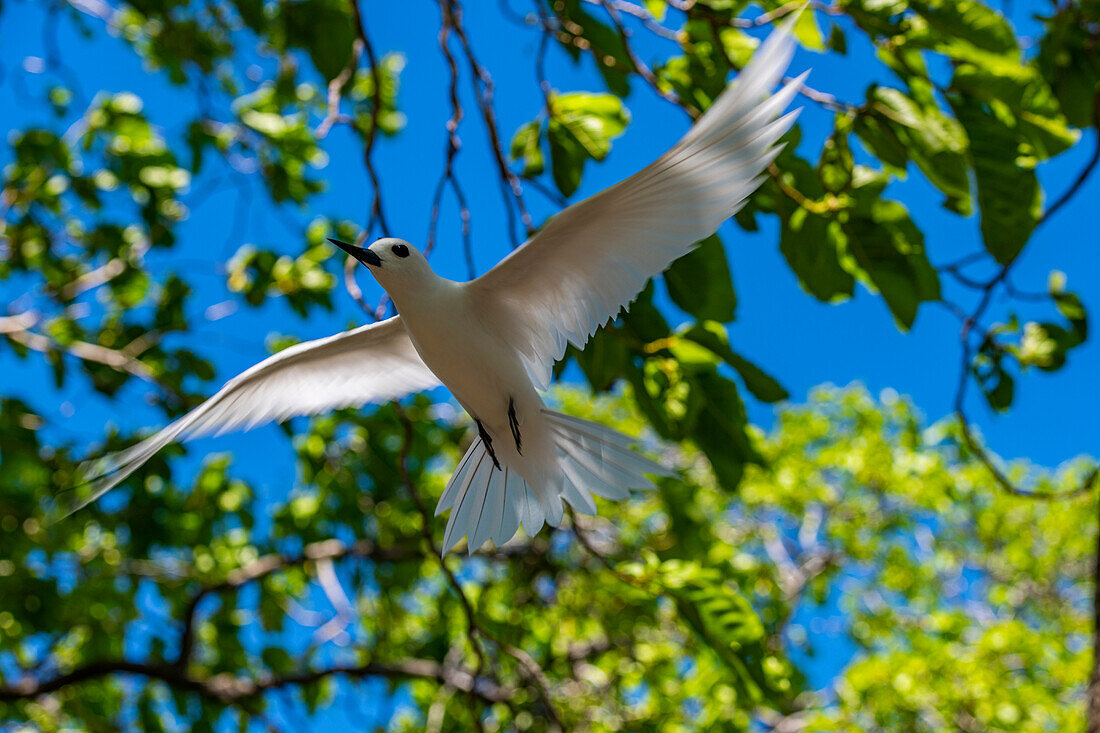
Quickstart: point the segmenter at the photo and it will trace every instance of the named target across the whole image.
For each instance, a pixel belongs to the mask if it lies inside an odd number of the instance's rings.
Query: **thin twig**
[[[366,135],[366,141],[363,154],[364,162],[373,190],[370,214],[366,228],[366,239],[371,237],[377,224],[383,236],[390,236],[390,229],[385,217],[380,180],[373,159],[373,150],[377,135],[379,116],[381,112],[381,74],[376,54],[368,36],[364,20],[361,14],[357,0],[348,0],[352,10],[355,31],[359,40],[366,52],[373,83],[371,106],[371,123]]]
[[[663,88],[656,76],[649,67],[635,52],[630,42],[629,31],[624,27],[619,9],[609,0],[600,1],[610,17],[617,31],[624,49],[634,68],[657,94],[668,101],[682,108],[694,119],[700,116],[701,112],[685,102],[676,94]]]
[[[663,38],[679,43],[681,38],[676,31],[661,25],[653,14],[647,8],[622,0],[610,0],[611,4],[616,10],[639,19],[645,27],[656,35]],[[585,0],[585,2],[594,5],[604,5],[606,0]]]
[[[347,256],[344,263],[343,269],[345,289],[352,298],[371,319],[376,322],[380,320],[379,310],[385,306],[382,301],[377,308],[372,308],[364,299],[362,292],[355,279],[355,275],[358,263],[353,257]]]
[[[535,228],[522,196],[522,186],[518,177],[508,166],[504,156],[504,149],[498,133],[493,105],[494,82],[486,68],[478,61],[462,21],[462,8],[457,0],[438,0],[450,15],[453,30],[459,39],[472,74],[478,104],[490,141],[490,149],[498,170],[509,219],[509,236],[514,249],[519,243],[515,235],[515,218],[513,206],[517,209],[527,237],[533,233]]]
[[[67,284],[60,290],[59,295],[62,300],[67,301],[73,299],[82,293],[105,284],[123,272],[128,265],[122,258],[113,258],[102,266],[81,275]]]
[[[142,362],[121,351],[100,345],[77,340],[65,343],[61,343],[45,335],[31,330],[39,321],[39,317],[34,312],[26,312],[14,316],[0,317],[0,335],[3,335],[29,349],[42,353],[58,352],[68,354],[82,360],[101,364],[161,386],[152,370]]]
[[[1093,98],[1093,124],[1092,129],[1096,132],[1097,142],[1091,156],[1068,189],[1044,212],[1037,226],[1043,224],[1051,218],[1077,194],[1100,162],[1100,90]]]
[[[344,86],[349,82],[357,67],[364,47],[362,40],[357,38],[353,43],[348,62],[338,75],[329,82],[327,90],[327,110],[326,115],[315,131],[315,137],[319,140],[325,138],[333,126],[343,118],[339,111]]]
[[[545,68],[550,39],[554,32],[553,28],[541,5],[536,3],[540,25],[542,29],[539,46],[535,58],[535,70],[536,80],[543,96],[546,115],[552,116],[553,112],[552,97],[552,88]]]
[[[448,184],[454,193],[459,205],[463,246],[468,278],[472,279],[476,276],[470,232],[470,211],[465,194],[454,171],[454,162],[461,145],[458,130],[464,114],[458,94],[459,72],[457,62],[449,46],[450,37],[454,27],[454,20],[447,5],[441,2],[441,26],[438,36],[439,45],[448,67],[450,77],[449,96],[452,113],[446,124],[447,135],[444,170],[437,184],[433,197],[428,234],[424,254],[429,256],[435,245],[442,198]]]
[[[722,26],[733,28],[755,27],[771,21],[767,18],[772,14],[762,15],[755,19],[725,18],[708,9],[703,14],[710,26],[716,47],[722,50],[727,62],[732,69],[740,70],[721,39]],[[798,94],[831,111],[852,115],[860,113],[861,107],[846,102],[829,93],[821,91],[809,86],[804,81],[799,84]],[[802,1],[789,4],[773,12],[778,13],[783,11],[780,17],[806,5]],[[828,6],[822,6],[815,9],[824,10],[828,7],[833,15],[841,12]],[[785,76],[781,79],[784,84],[792,82],[793,78]],[[793,9],[783,10],[795,5]]]
[[[984,250],[971,253],[938,268],[937,269],[944,271],[956,270],[956,271],[981,261],[988,257],[988,252]]]

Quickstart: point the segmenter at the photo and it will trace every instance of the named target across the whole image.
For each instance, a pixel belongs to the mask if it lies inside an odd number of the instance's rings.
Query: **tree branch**
[[[173,666],[178,669],[185,668],[190,660],[194,645],[198,607],[205,598],[211,595],[236,590],[280,570],[310,562],[328,561],[352,557],[369,558],[377,562],[392,562],[419,559],[424,555],[416,548],[395,546],[382,548],[367,540],[360,540],[350,545],[334,539],[308,544],[300,553],[289,555],[274,553],[263,556],[248,565],[231,571],[224,581],[203,587],[193,596],[184,612],[178,654]]]
[[[74,279],[63,287],[58,294],[63,301],[70,301],[85,292],[105,284],[125,271],[127,264],[122,258],[112,258],[102,266],[87,272]],[[146,247],[134,247],[134,256],[140,258],[144,253]]]
[[[325,117],[315,131],[317,139],[324,139],[333,126],[341,120],[340,107],[343,87],[349,82],[357,67],[364,47],[364,43],[361,38],[357,38],[353,43],[348,62],[338,75],[329,82],[327,89],[327,111]],[[374,126],[372,119],[372,131]],[[377,82],[375,88],[377,92]]]
[[[640,20],[645,27],[656,35],[679,44],[680,38],[677,32],[660,24],[655,16],[646,8],[624,0],[610,0],[611,5],[619,12],[632,16]],[[603,6],[608,0],[584,0],[586,3]]]
[[[0,703],[34,699],[69,686],[118,674],[131,674],[162,681],[177,688],[196,693],[220,703],[234,705],[276,689],[307,684],[335,675],[354,677],[385,677],[402,680],[413,679],[431,679],[471,694],[489,703],[504,702],[511,699],[514,691],[462,669],[450,669],[431,659],[408,659],[395,662],[371,662],[361,665],[340,665],[282,675],[265,674],[254,677],[240,677],[224,674],[204,678],[189,675],[174,665],[150,664],[120,659],[91,662],[44,681],[26,680],[14,685],[0,687]]]
[[[101,364],[161,386],[157,381],[153,372],[142,362],[128,355],[124,352],[100,345],[77,340],[66,344],[62,344],[47,336],[31,330],[39,321],[37,314],[28,311],[12,316],[0,317],[0,335],[4,335],[27,348],[42,353],[48,353],[52,351],[66,353],[83,360]]]
[[[1100,162],[1100,90],[1094,96],[1092,108],[1093,112],[1093,128],[1096,133],[1096,144],[1092,154],[1069,188],[1045,211],[1039,221],[1037,227],[1050,219],[1077,194]]]
[[[962,354],[954,401],[954,409],[963,441],[980,462],[986,467],[998,485],[1007,492],[1020,497],[1042,499],[1059,499],[1070,498],[1092,490],[1100,474],[1100,464],[1088,472],[1077,487],[1067,491],[1055,493],[1034,491],[1018,487],[998,468],[990,454],[975,437],[965,410],[965,401],[976,354],[971,335],[992,302],[995,291],[1002,285],[1011,288],[1008,278],[1023,252],[1023,248],[1003,264],[996,275],[980,286],[981,296],[975,309],[964,319],[960,334]],[[1040,218],[1035,227],[1036,231],[1077,194],[1100,161],[1100,92],[1096,93],[1093,105],[1093,126],[1098,133],[1094,152],[1071,185]],[[970,261],[969,257],[945,269],[956,274],[957,269]],[[991,334],[986,330],[981,333],[980,344],[989,340]]]

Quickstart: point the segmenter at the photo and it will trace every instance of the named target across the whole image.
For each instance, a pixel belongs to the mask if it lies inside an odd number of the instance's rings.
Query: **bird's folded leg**
[[[479,419],[475,418],[475,422],[479,431],[479,435],[485,446],[487,451],[491,458],[496,469],[500,470],[501,466],[492,447],[492,439],[487,432]]]
[[[519,424],[515,409],[514,398],[510,397],[508,411],[509,426],[516,446],[517,452],[522,456],[522,438],[519,429]]]

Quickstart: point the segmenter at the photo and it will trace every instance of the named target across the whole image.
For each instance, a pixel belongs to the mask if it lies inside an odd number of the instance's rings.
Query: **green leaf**
[[[560,123],[576,140],[590,157],[598,161],[602,161],[610,150],[611,140],[621,134],[629,122],[629,115],[618,97],[608,94],[568,93],[551,97],[552,119]]]
[[[800,12],[793,29],[794,34],[803,47],[811,50],[820,52],[826,50],[825,40],[818,26],[815,15],[812,9],[806,8]]]
[[[696,390],[701,396],[701,403],[690,436],[707,457],[720,484],[728,491],[735,491],[742,477],[746,463],[760,463],[761,459],[750,439],[747,430],[747,418],[742,400],[734,383],[714,372],[704,372],[694,376]]]
[[[852,19],[859,28],[871,35],[879,35],[892,36],[897,35],[901,30],[901,19],[907,8],[907,0],[840,0],[839,4]]]
[[[743,30],[735,27],[727,27],[720,30],[719,36],[726,56],[730,62],[739,68],[742,68],[749,63],[753,54],[760,44],[759,39],[750,35]]]
[[[1020,148],[1018,132],[984,105],[970,98],[954,97],[952,105],[971,142],[970,155],[977,185],[977,198],[980,215],[980,227],[985,248],[1000,263],[1008,263],[1017,256],[1029,239],[1041,215],[1042,190],[1033,167],[1018,158]]]
[[[1028,322],[1024,325],[1022,337],[1019,346],[1007,348],[1017,359],[1022,367],[1035,366],[1045,371],[1055,371],[1064,366],[1069,351],[1081,344],[1082,340],[1076,330],[1070,330],[1053,323]]]
[[[991,408],[998,411],[1005,411],[1010,407],[1014,397],[1014,378],[1002,367],[1003,352],[990,346],[988,342],[983,345],[978,357],[975,361],[972,370],[977,379],[979,387]]]
[[[661,313],[653,304],[654,283],[651,279],[643,290],[622,316],[622,323],[623,329],[637,340],[645,343],[656,341],[669,335],[670,331],[669,325]]]
[[[736,370],[753,396],[764,402],[773,403],[787,399],[790,395],[777,381],[754,364],[732,350],[730,346],[726,328],[723,324],[713,321],[704,321],[686,328],[680,335],[685,339],[689,339],[705,347],[722,359],[725,363]]]
[[[1079,342],[1083,343],[1088,337],[1088,326],[1087,313],[1081,300],[1075,293],[1065,291],[1065,275],[1058,271],[1051,273],[1049,280],[1049,290],[1059,312],[1069,323]]]
[[[758,42],[740,30],[727,28],[716,31],[715,25],[701,17],[690,17],[678,34],[685,53],[668,59],[654,68],[659,84],[663,89],[675,92],[684,102],[704,111],[725,87],[731,61],[735,64],[746,64]]]
[[[563,23],[565,32],[555,35],[566,51],[575,59],[579,57],[581,45],[573,44],[572,39],[583,39],[584,47],[590,49],[599,71],[610,91],[618,97],[625,97],[629,92],[628,71],[633,70],[633,65],[625,49],[622,38],[616,30],[592,17],[583,9],[581,0],[562,0],[554,9],[555,14]]]
[[[694,369],[674,358],[662,357],[652,357],[645,360],[641,371],[631,370],[629,375],[637,404],[663,439],[681,441],[692,431],[703,404],[704,396],[701,390],[697,389],[693,379]]]
[[[765,627],[747,599],[715,570],[689,561],[669,560],[662,563],[656,573],[656,579],[662,589],[675,603],[677,611],[699,637],[734,673],[734,682],[741,695],[755,703],[763,700],[762,682],[765,678],[759,647],[765,636]]]
[[[580,185],[586,157],[601,162],[610,150],[610,141],[623,132],[630,118],[619,99],[611,95],[597,95],[574,92],[571,94],[554,96],[551,102],[553,110],[547,126],[547,138],[550,142],[550,169],[555,183],[563,196],[572,196]]]
[[[698,0],[698,4],[715,11],[724,12],[730,11],[735,14],[740,12],[749,4],[747,0]]]
[[[135,307],[144,300],[149,288],[150,280],[146,272],[142,270],[133,268],[128,268],[110,281],[110,290],[118,305],[126,309]]]
[[[726,322],[734,320],[737,300],[724,248],[720,238],[715,234],[699,242],[695,249],[674,262],[664,276],[669,295],[674,303],[697,319]]]
[[[1048,31],[1040,38],[1040,50],[1036,60],[1038,68],[1056,96],[1060,108],[1071,125],[1082,128],[1093,125],[1097,90],[1100,86],[1100,55],[1095,52],[1096,40],[1088,22],[1082,22],[1085,8],[1076,4],[1066,4],[1049,20]],[[1095,21],[1097,13],[1093,8],[1092,14]]]
[[[1016,34],[1003,15],[987,5],[976,0],[909,0],[909,6],[928,22],[929,26],[941,36],[961,39],[978,48],[1000,54],[1012,54],[1018,50]]]
[[[888,166],[900,172],[905,170],[908,160],[908,152],[905,145],[898,136],[895,126],[876,114],[871,113],[858,116],[853,125],[853,130],[870,153]]]
[[[583,350],[575,351],[574,357],[594,391],[605,391],[611,388],[614,382],[625,374],[628,369],[632,367],[632,355],[624,339],[613,329],[606,327],[597,331],[585,345]]]
[[[1065,277],[1061,272],[1053,272],[1050,278],[1050,292],[1056,308],[1066,320],[1066,325],[1032,321],[1025,323],[1020,333],[1020,339],[1018,345],[1004,344],[1003,349],[1014,356],[1022,367],[1035,366],[1045,371],[1056,371],[1065,365],[1069,351],[1084,343],[1088,335],[1087,314],[1078,296],[1064,291]],[[1017,330],[1017,324],[1013,320],[1004,330]],[[994,362],[1000,352],[984,357]]]
[[[550,146],[551,170],[555,185],[564,196],[568,197],[575,193],[580,184],[584,164],[587,157],[586,152],[573,135],[557,120],[551,119],[548,124],[547,135]]]
[[[851,185],[855,167],[854,158],[849,145],[849,136],[847,132],[849,125],[846,118],[838,114],[836,131],[826,139],[818,165],[819,179],[824,190],[834,194],[843,192]]]
[[[719,356],[712,350],[703,346],[695,341],[674,336],[666,339],[664,345],[681,366],[685,366],[689,369],[710,369],[718,366],[721,360]]]
[[[970,187],[966,158],[967,136],[959,122],[942,113],[931,94],[926,95],[922,104],[898,89],[873,85],[868,92],[867,104],[873,117],[893,134],[888,139],[897,141],[898,148],[890,144],[885,152],[893,158],[892,164],[897,165],[904,155],[913,160],[932,184],[947,196],[946,207],[965,216],[969,216],[971,210]],[[868,123],[864,122],[861,129],[866,130]],[[886,134],[881,129],[878,134]]]
[[[924,249],[923,235],[910,219],[907,210],[898,202],[874,198],[867,207],[854,210],[842,227],[847,240],[847,248],[874,287],[880,292],[901,328],[905,331],[913,325],[919,303],[938,299],[940,295],[938,276],[928,261]]]
[[[308,52],[318,70],[326,80],[331,80],[340,74],[350,60],[354,40],[356,36],[349,4],[341,0],[300,0],[296,2],[284,2],[280,4],[280,17],[287,45],[304,49]]]
[[[262,652],[261,656],[265,666],[272,672],[277,675],[284,675],[289,673],[294,670],[295,666],[293,659],[286,649],[274,646],[265,648]]]
[[[663,20],[667,11],[667,0],[645,0],[644,5],[647,11],[659,22]]]
[[[847,42],[845,34],[842,28],[838,25],[832,25],[827,42],[827,48],[841,55],[847,55]]]
[[[355,126],[363,134],[368,134],[372,125],[377,122],[379,131],[387,135],[393,135],[403,129],[406,122],[405,116],[397,108],[397,95],[399,90],[401,75],[406,64],[405,54],[391,52],[382,57],[378,64],[377,75],[372,68],[358,68],[353,76],[348,96],[355,104]],[[374,89],[376,75],[380,88],[377,101]],[[376,100],[378,104],[378,115],[373,114]]]
[[[876,55],[915,92],[920,93],[920,100],[923,104],[933,101],[931,94],[925,93],[925,89],[928,85],[930,76],[923,53],[924,50],[919,43],[907,43],[881,44],[876,50]]]
[[[203,160],[203,152],[206,145],[213,144],[215,138],[209,133],[201,122],[194,121],[189,124],[185,137],[189,151],[191,155],[191,167],[192,173],[196,175],[200,172]]]
[[[266,22],[264,11],[264,0],[233,0],[233,2],[246,25],[255,33],[259,33],[263,32]]]
[[[1079,140],[1079,133],[1070,129],[1051,90],[1036,68],[1031,66],[1012,65],[997,70],[973,64],[964,64],[957,66],[951,87],[989,105],[990,111],[1002,122],[1016,131],[1020,139],[1020,157],[1046,159],[1065,151]]]
[[[575,193],[580,184],[586,158],[601,160],[609,153],[612,138],[622,133],[629,121],[629,116],[618,97],[606,94],[571,93],[554,96],[552,100],[552,113],[547,126],[547,135],[550,145],[552,175],[559,190],[567,197]],[[530,132],[526,132],[527,139],[521,140],[525,145],[529,145]],[[513,140],[513,152],[516,144]]]
[[[802,286],[807,292],[824,302],[835,302],[853,296],[855,278],[840,264],[845,241],[839,222],[816,214],[800,207],[782,222],[780,245],[780,250]]]
[[[536,120],[525,124],[518,129],[512,139],[510,153],[513,160],[522,160],[524,165],[522,173],[523,177],[532,177],[541,174],[544,169],[544,157],[540,148],[541,124]]]

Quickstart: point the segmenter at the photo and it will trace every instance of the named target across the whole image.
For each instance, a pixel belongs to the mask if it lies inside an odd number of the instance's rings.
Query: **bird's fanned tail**
[[[471,553],[489,539],[498,547],[511,539],[521,526],[532,537],[544,524],[561,525],[563,501],[582,514],[596,514],[592,494],[615,500],[626,498],[630,489],[653,489],[654,485],[645,474],[672,477],[674,472],[633,450],[639,442],[600,424],[549,410],[543,410],[553,439],[555,466],[549,472],[549,485],[535,488],[506,464],[497,469],[480,437],[475,440],[459,463],[438,502],[436,516],[451,509],[444,536],[442,551],[448,552],[466,535]]]

